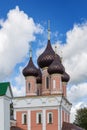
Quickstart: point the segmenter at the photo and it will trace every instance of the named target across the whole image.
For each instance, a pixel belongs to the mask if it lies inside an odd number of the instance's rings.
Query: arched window
[[[56,87],[56,82],[57,81],[53,80],[53,89],[57,88]]]
[[[38,88],[37,90],[37,96],[41,95],[40,94],[40,90]]]
[[[47,115],[47,123],[52,124],[53,122],[53,113],[51,112],[50,111]]]
[[[49,89],[49,79],[50,78],[46,77],[46,88]]]
[[[38,117],[39,123],[41,123],[41,114],[39,114]]]
[[[24,118],[24,124],[27,124],[27,117],[25,113]]]
[[[37,113],[36,118],[36,122],[37,124],[41,124],[42,122],[42,113]]]
[[[26,125],[27,123],[27,117],[26,113],[22,113],[22,124]]]
[[[28,90],[30,91],[31,84],[29,82],[28,85]]]

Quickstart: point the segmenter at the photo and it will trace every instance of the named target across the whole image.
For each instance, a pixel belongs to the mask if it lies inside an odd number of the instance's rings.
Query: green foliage
[[[77,111],[75,117],[75,119],[74,124],[78,125],[80,127],[85,128],[83,129],[87,130],[87,108],[82,108],[78,110]]]

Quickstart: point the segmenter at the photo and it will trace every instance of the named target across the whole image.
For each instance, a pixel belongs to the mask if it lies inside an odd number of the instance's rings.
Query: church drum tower
[[[46,48],[43,53],[39,56],[37,60],[39,68],[38,66],[38,68],[34,65],[32,55],[30,55],[29,63],[28,64],[23,70],[23,74],[25,78],[25,83],[26,92],[25,96],[19,97],[15,97],[13,101],[14,109],[14,118],[16,121],[16,125],[23,130],[61,130],[63,122],[70,122],[70,116],[71,104],[68,100],[67,97],[67,92],[66,90],[67,84],[70,78],[69,75],[65,72],[65,68],[64,67],[62,64],[60,56],[57,54],[56,54],[51,45],[50,36],[50,29],[48,29],[48,40]]]

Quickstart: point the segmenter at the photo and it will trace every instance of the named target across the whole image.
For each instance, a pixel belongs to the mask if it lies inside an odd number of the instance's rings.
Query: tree
[[[82,108],[78,110],[77,111],[75,117],[75,119],[74,124],[78,125],[80,127],[85,128],[83,129],[87,130],[87,108]]]

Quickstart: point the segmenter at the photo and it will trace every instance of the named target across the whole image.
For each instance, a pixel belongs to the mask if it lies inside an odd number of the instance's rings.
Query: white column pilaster
[[[14,118],[16,121],[16,110],[14,108]]]
[[[60,91],[62,94],[63,91],[63,89],[62,86],[63,88],[62,84],[61,77],[60,80]]]
[[[43,109],[43,119],[42,130],[46,130],[46,111],[47,110]]]
[[[61,129],[62,127],[62,105],[61,108],[60,112],[61,110]]]
[[[58,130],[61,130],[61,106],[59,106],[58,109]]]
[[[28,130],[31,130],[31,111],[29,109],[27,112],[27,122]]]
[[[64,123],[65,121],[65,109],[64,111]]]

